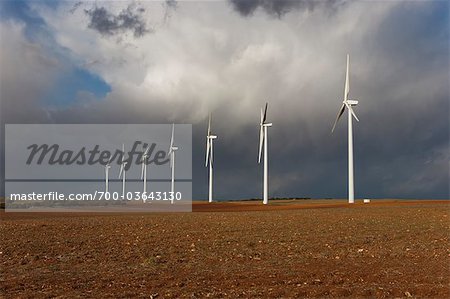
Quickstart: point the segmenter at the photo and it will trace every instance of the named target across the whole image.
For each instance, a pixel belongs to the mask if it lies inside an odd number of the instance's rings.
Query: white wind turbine
[[[262,162],[261,161],[261,156],[264,149],[264,164],[263,187],[263,204],[268,204],[268,141],[267,128],[272,126],[272,123],[266,123],[268,102],[266,103],[264,111],[261,107],[260,122],[260,127],[259,146],[259,150],[258,163]]]
[[[149,147],[145,150],[145,151],[142,157],[141,164],[142,162],[141,173],[141,178],[143,181],[143,193],[145,194],[147,191],[147,162]]]
[[[348,99],[349,91],[349,56],[347,53],[347,59],[346,74],[344,90],[344,96],[343,103],[338,113],[332,129],[332,133],[333,133],[337,123],[340,118],[344,112],[347,107],[348,111],[348,203],[354,203],[354,177],[353,154],[353,140],[352,117],[354,117],[358,122],[359,120],[352,108],[358,104],[358,100],[352,100]]]
[[[209,116],[207,136],[206,153],[206,155],[205,167],[209,167],[209,190],[208,194],[209,202],[213,202],[213,142],[217,137],[216,135],[212,135],[211,130],[211,113]]]
[[[104,166],[105,170],[105,193],[108,193],[109,189],[109,169],[111,168],[110,164],[111,160],[111,157],[108,161],[108,163]]]
[[[119,180],[122,176],[122,199],[126,199],[125,194],[126,175],[126,167],[127,163],[125,160],[125,151],[124,144],[122,144],[122,158],[120,170],[119,175]]]
[[[178,150],[178,147],[174,146],[174,125],[173,123],[172,130],[170,145],[168,155],[170,155],[170,159],[171,175],[171,191],[174,197],[174,189],[175,165],[175,151]]]

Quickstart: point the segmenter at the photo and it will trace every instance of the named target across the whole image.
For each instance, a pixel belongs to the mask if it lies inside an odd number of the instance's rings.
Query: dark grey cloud
[[[165,2],[166,6],[171,8],[175,9],[177,8],[178,2],[175,0],[166,0]]]
[[[346,1],[344,0],[329,0],[325,1],[315,0],[229,0],[235,10],[244,16],[251,16],[259,7],[264,11],[270,15],[275,16],[279,18],[290,11],[294,9],[312,10],[318,6],[329,7],[336,7]]]
[[[117,16],[107,10],[105,7],[95,7],[91,9],[86,9],[85,13],[89,16],[90,20],[88,26],[90,28],[97,31],[104,36],[111,36],[129,31],[133,33],[134,37],[139,38],[152,31],[147,26],[145,21],[142,17],[142,13],[145,12],[145,8],[140,7],[136,7],[133,5],[129,5],[126,9],[122,10]]]

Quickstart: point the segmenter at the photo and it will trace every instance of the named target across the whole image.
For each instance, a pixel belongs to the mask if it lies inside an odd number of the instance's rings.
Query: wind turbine
[[[111,160],[111,157],[108,161],[108,163],[104,166],[105,170],[105,193],[108,193],[109,190],[108,186],[109,188],[109,169],[111,168],[110,164]]]
[[[120,170],[119,175],[119,180],[122,176],[122,199],[126,199],[125,194],[126,173],[126,169],[125,168],[127,164],[127,163],[125,160],[125,151],[124,144],[122,144],[122,158]]]
[[[145,150],[145,151],[142,157],[141,164],[142,162],[141,173],[141,178],[143,181],[143,192],[146,193],[147,191],[147,162],[149,147]]]
[[[213,202],[213,148],[213,142],[217,137],[216,135],[212,135],[211,130],[211,114],[209,114],[208,127],[207,135],[206,154],[205,167],[209,167],[209,197],[209,202]]]
[[[264,164],[263,187],[263,204],[268,204],[268,141],[267,128],[272,126],[272,123],[266,123],[268,103],[266,103],[264,110],[261,107],[260,122],[260,127],[259,146],[259,150],[258,163],[262,162],[261,161],[261,157],[263,150],[264,146]]]
[[[171,175],[171,191],[174,197],[174,185],[175,167],[175,151],[178,150],[178,147],[174,146],[174,123],[172,126],[172,131],[170,145],[168,155],[170,155],[170,159]]]
[[[358,104],[358,100],[352,100],[348,99],[349,91],[349,55],[347,54],[346,76],[345,80],[344,93],[344,97],[342,105],[338,113],[332,129],[332,133],[333,133],[337,123],[340,118],[344,112],[347,107],[348,111],[348,203],[354,203],[354,177],[353,154],[353,137],[352,120],[353,116],[358,122],[359,120],[354,111],[353,112],[353,107]]]

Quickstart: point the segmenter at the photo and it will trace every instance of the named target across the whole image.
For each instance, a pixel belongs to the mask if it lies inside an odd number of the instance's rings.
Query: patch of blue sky
[[[33,1],[13,1],[7,0],[5,1],[0,1],[0,18],[3,20],[11,20],[21,22],[24,26],[24,32],[25,36],[29,41],[40,45],[48,55],[58,60],[68,67],[63,68],[65,71],[60,76],[53,88],[46,94],[42,100],[43,105],[58,106],[69,106],[76,103],[80,99],[80,95],[91,95],[96,98],[101,99],[111,90],[110,86],[100,77],[76,65],[72,60],[69,50],[59,45],[54,38],[53,34],[43,19],[33,10],[31,5]],[[39,5],[45,5],[51,8],[55,8],[59,5],[59,1],[39,1]]]
[[[43,100],[44,104],[51,106],[62,107],[76,105],[81,101],[83,102],[88,101],[94,98],[98,100],[102,99],[105,95],[111,91],[110,87],[102,78],[83,69],[79,68],[73,68],[68,72],[64,73],[57,81],[54,86],[45,96]],[[91,98],[81,98],[87,95],[91,95]]]
[[[44,20],[38,15],[33,11],[30,5],[31,1],[25,1],[19,0],[15,1],[9,0],[4,1],[0,1],[0,16],[2,20],[10,20],[17,21],[24,25],[24,32],[26,37],[31,41],[36,41],[37,37],[41,35],[42,31],[47,31],[46,25]]]

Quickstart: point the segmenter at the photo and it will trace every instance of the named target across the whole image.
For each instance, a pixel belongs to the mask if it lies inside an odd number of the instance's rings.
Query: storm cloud
[[[326,1],[314,0],[229,0],[232,5],[237,12],[244,16],[251,16],[259,7],[264,11],[270,15],[275,16],[279,18],[288,12],[293,9],[306,10],[312,10],[319,6],[328,8],[332,7],[336,7],[346,1],[344,0],[330,0]]]
[[[110,12],[104,7],[95,7],[90,9],[86,9],[85,12],[90,18],[88,28],[98,31],[101,34],[105,36],[111,36],[129,31],[133,33],[134,37],[139,38],[152,31],[146,27],[147,26],[141,15],[146,10],[141,7],[136,8],[134,5],[129,5],[128,7],[120,12],[116,15]]]

